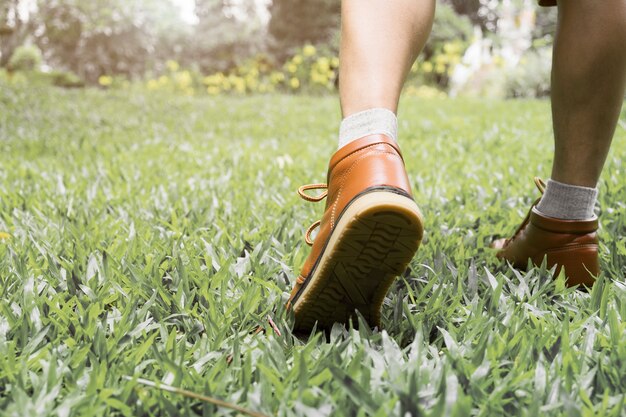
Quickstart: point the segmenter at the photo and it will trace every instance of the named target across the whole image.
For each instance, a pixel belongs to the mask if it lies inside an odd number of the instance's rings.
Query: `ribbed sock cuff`
[[[339,141],[339,148],[340,148],[353,141],[362,137],[374,134],[383,134],[397,142],[398,131],[397,116],[391,111],[384,108],[373,108],[353,114],[343,119],[340,126]]]
[[[597,188],[592,188],[570,185],[551,180],[548,180],[544,193],[539,203],[536,207],[538,211],[546,216],[559,219],[576,220],[585,220],[593,217],[594,209],[598,194]]]

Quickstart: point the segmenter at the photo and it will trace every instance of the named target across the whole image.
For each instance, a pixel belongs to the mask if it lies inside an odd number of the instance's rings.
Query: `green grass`
[[[246,98],[189,98],[133,93],[45,89],[18,91],[0,85],[0,230],[12,236],[0,241],[0,416],[200,415],[207,416],[239,415],[232,410],[139,383],[138,378],[164,383],[269,415],[332,416],[500,416],[617,416],[626,414],[626,181],[626,129],[619,127],[601,184],[601,262],[605,274],[589,294],[565,288],[562,277],[553,282],[545,268],[520,273],[496,262],[488,245],[494,235],[511,234],[536,196],[532,176],[549,176],[552,145],[548,102],[530,101],[501,102],[405,99],[401,111],[400,140],[416,199],[426,217],[426,238],[406,275],[395,284],[384,303],[382,332],[336,326],[327,340],[321,333],[298,339],[291,334],[292,319],[282,308],[308,249],[301,236],[308,225],[320,216],[322,207],[299,200],[295,191],[300,184],[323,181],[329,156],[335,151],[339,116],[336,98],[271,96]],[[282,336],[272,330],[267,316],[273,318]],[[261,324],[267,333],[252,333]]]

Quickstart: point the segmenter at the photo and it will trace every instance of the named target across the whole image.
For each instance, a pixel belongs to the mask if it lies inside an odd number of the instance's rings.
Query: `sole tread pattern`
[[[371,325],[378,326],[380,321],[380,309],[385,296],[396,277],[403,273],[418,248],[421,241],[423,230],[421,215],[412,200],[403,197],[415,206],[408,205],[390,208],[388,203],[370,207],[348,219],[342,230],[336,230],[332,233],[341,233],[333,247],[326,249],[331,251],[324,263],[319,265],[306,296],[301,299],[295,310],[296,318],[296,330],[306,331],[312,328],[317,321],[318,328],[330,328],[336,322],[347,323],[351,318],[356,325],[356,309]]]

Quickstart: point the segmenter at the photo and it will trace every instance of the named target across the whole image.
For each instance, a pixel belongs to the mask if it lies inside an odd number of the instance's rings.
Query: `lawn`
[[[511,234],[538,193],[531,178],[549,176],[552,145],[549,102],[404,99],[400,114],[400,140],[415,195],[426,219],[426,238],[405,275],[392,287],[383,309],[383,330],[336,326],[331,333],[296,337],[290,331],[293,321],[283,306],[308,249],[302,237],[307,226],[321,215],[322,206],[300,200],[295,191],[300,184],[324,181],[327,161],[335,149],[339,112],[336,98],[278,96],[194,98],[117,91],[37,89],[16,90],[0,85],[0,416],[223,416],[246,415],[228,408],[234,405],[270,416],[503,416],[626,416],[626,176],[626,113],[622,118],[600,187],[602,276],[590,293],[566,288],[562,277],[554,281],[544,267],[521,273],[497,262],[488,246],[493,237]],[[168,385],[212,398],[199,399],[168,391]],[[221,407],[206,400],[226,401]]]

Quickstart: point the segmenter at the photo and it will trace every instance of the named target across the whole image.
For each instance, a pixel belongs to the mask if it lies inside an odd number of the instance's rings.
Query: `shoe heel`
[[[331,328],[334,322],[348,323],[351,319],[356,323],[355,309],[359,311],[371,327],[380,326],[381,307],[385,297],[396,276],[403,273],[419,247],[423,236],[423,218],[415,202],[409,198],[389,191],[376,191],[359,196],[342,214],[315,269],[293,305],[298,329],[311,329],[317,321],[318,328]]]
[[[565,249],[547,253],[549,267],[556,265],[555,277],[560,271],[561,267],[564,268],[568,286],[573,286],[580,285],[588,287],[592,287],[600,270],[598,256],[598,249],[597,245],[584,245],[586,246],[569,249]]]

